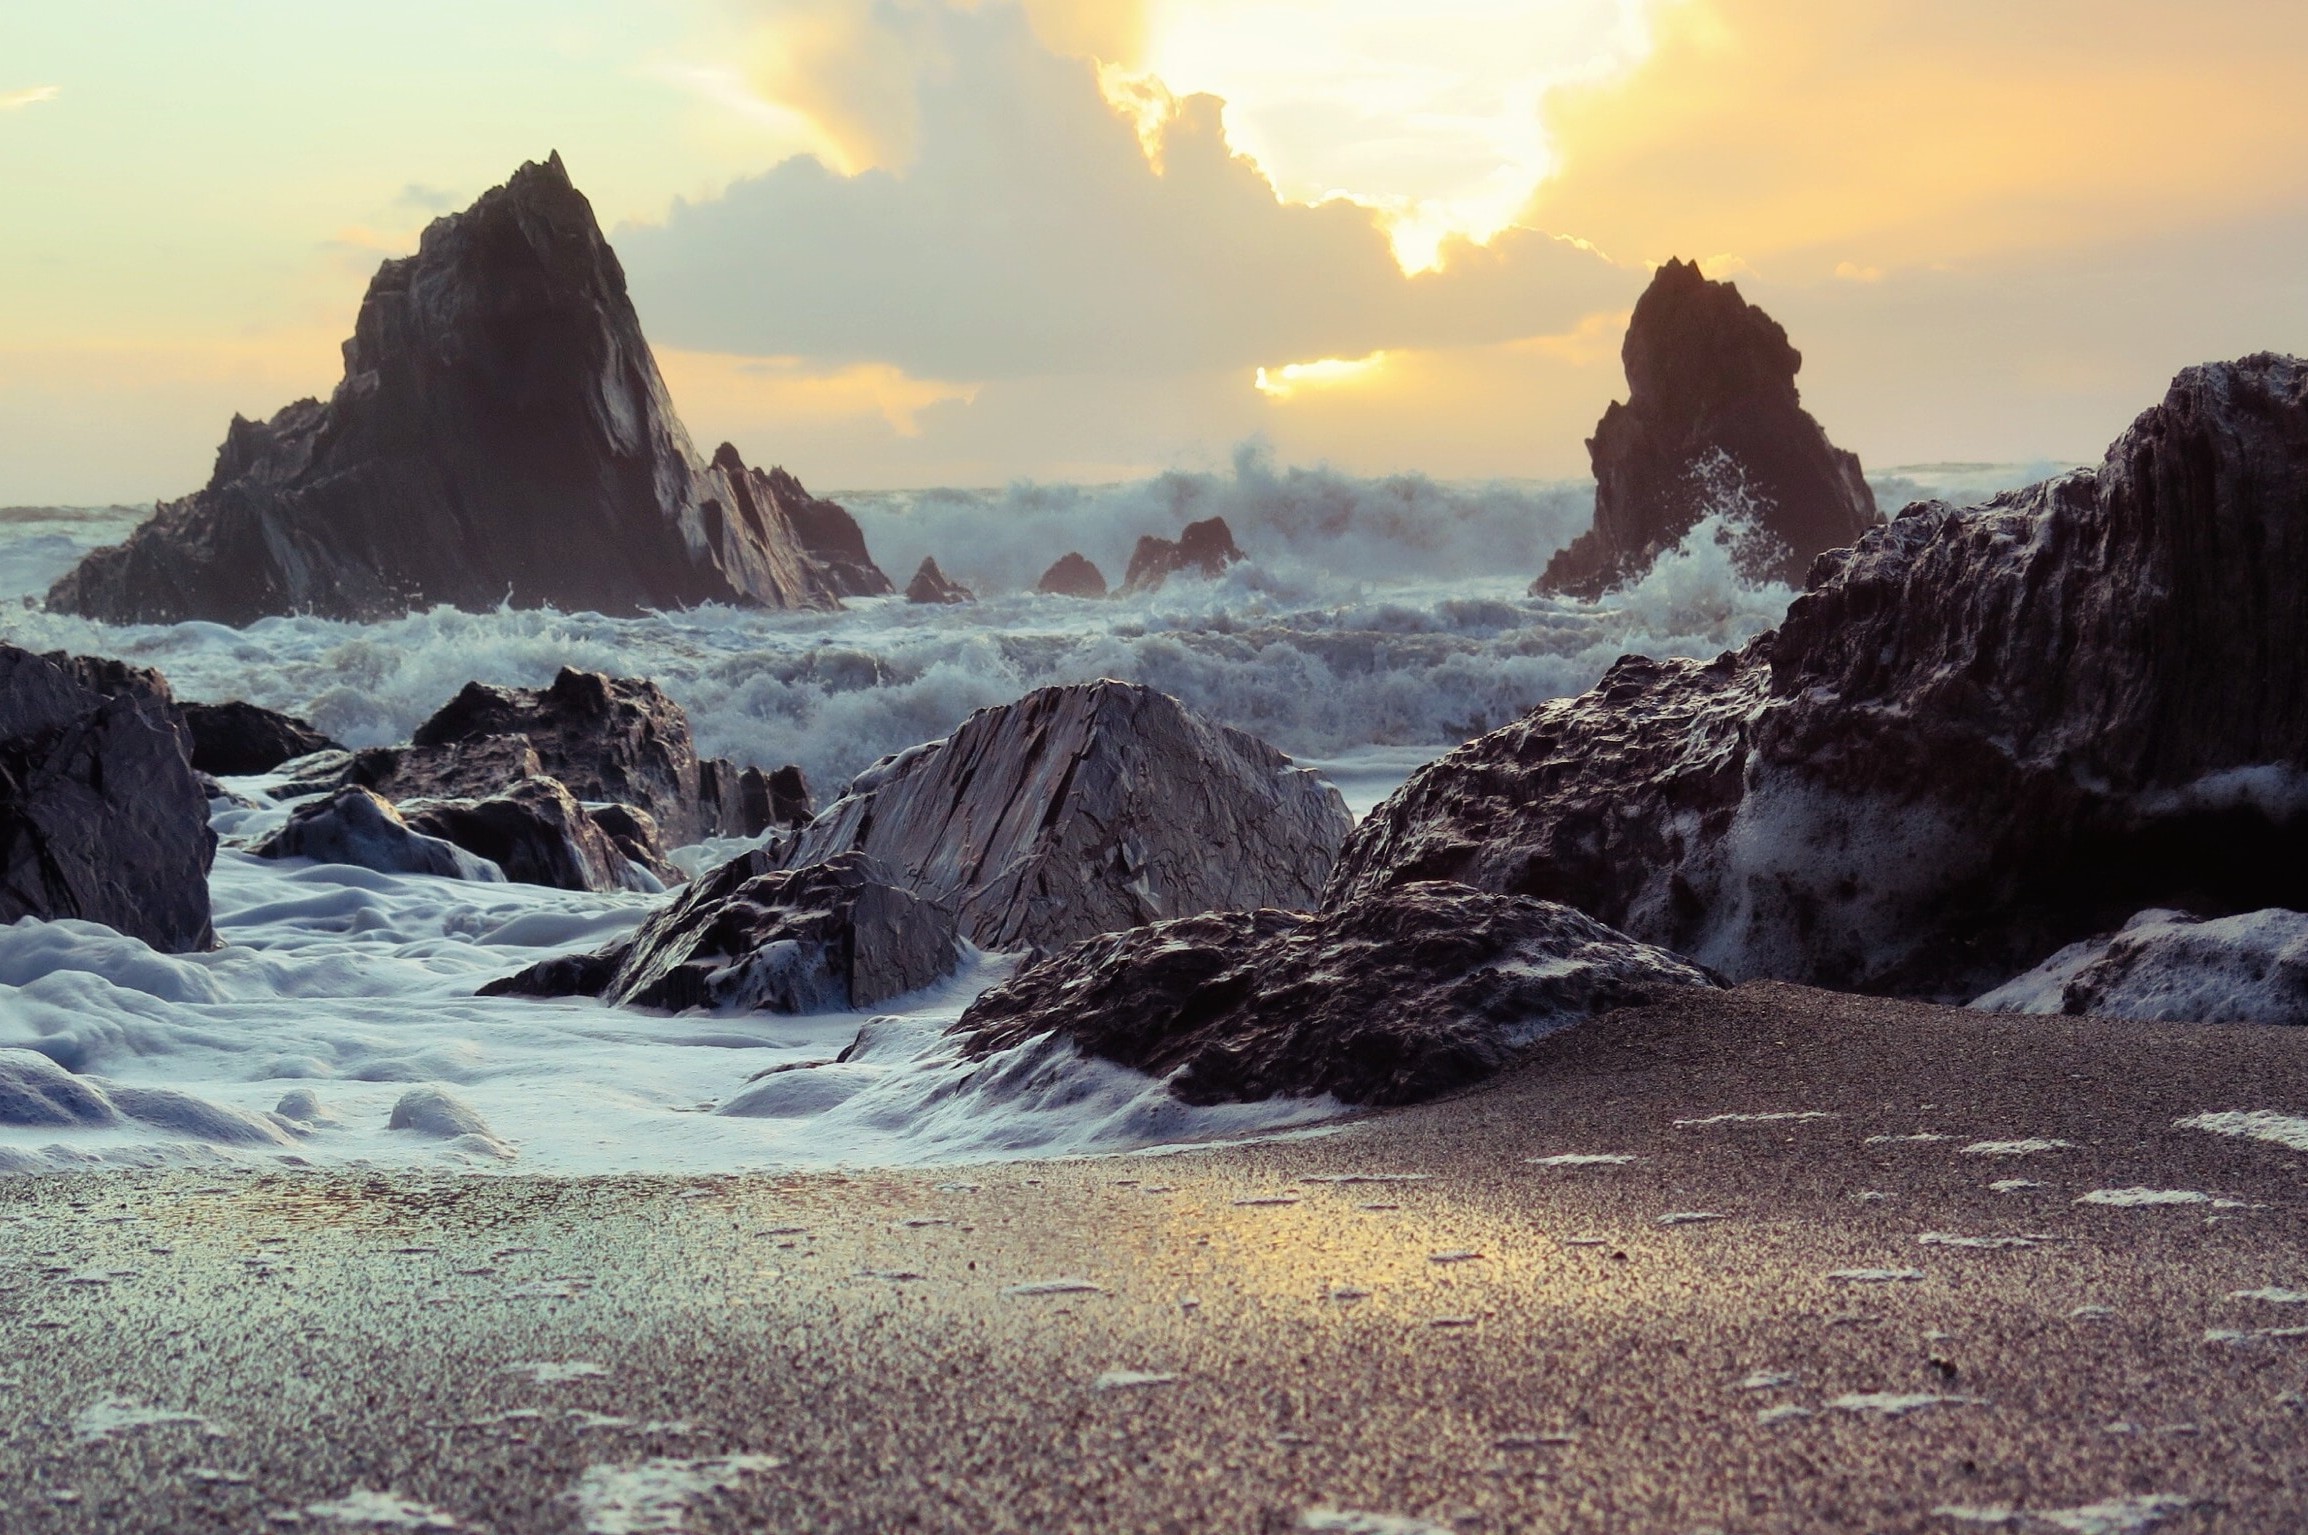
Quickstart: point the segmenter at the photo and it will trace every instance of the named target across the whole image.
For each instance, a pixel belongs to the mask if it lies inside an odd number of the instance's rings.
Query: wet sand
[[[937,1531],[2122,1531],[2297,1531],[2308,1506],[2308,1338],[2308,1304],[2235,1292],[2308,1292],[2308,1152],[2175,1126],[2203,1110],[2308,1111],[2308,1031],[1997,1018],[1764,985],[1624,1012],[1555,1037],[1525,1066],[1474,1093],[1301,1139],[1156,1156],[784,1178],[570,1180],[405,1174],[128,1174],[0,1180],[0,1527],[12,1532],[334,1529]],[[2140,1188],[2205,1196],[2166,1204],[2077,1203],[2089,1191]],[[2073,1143],[2018,1155],[1965,1152],[1975,1141]],[[1633,1156],[1627,1163],[1533,1164],[1559,1154]]]

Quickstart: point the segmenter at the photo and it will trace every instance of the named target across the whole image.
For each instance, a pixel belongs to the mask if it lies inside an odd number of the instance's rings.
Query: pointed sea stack
[[[968,588],[948,579],[939,568],[933,558],[925,558],[909,584],[905,595],[909,603],[925,605],[945,605],[975,602],[974,593]]]
[[[345,375],[329,401],[302,400],[263,423],[234,418],[207,488],[161,508],[122,545],[95,551],[50,590],[49,608],[114,622],[215,621],[238,625],[293,612],[367,621],[441,603],[479,611],[507,604],[619,613],[716,601],[819,610],[838,606],[837,590],[786,518],[760,504],[741,465],[701,465],[674,411],[628,296],[623,270],[556,154],[426,229],[416,256],[385,262],[371,282],[345,355]]]
[[[1215,517],[1187,524],[1176,541],[1150,536],[1140,537],[1127,568],[1122,591],[1133,592],[1159,589],[1171,575],[1190,571],[1211,579],[1220,576],[1228,567],[1246,558],[1236,545],[1223,518]]]
[[[1669,260],[1637,304],[1621,350],[1630,396],[1609,406],[1587,446],[1597,484],[1594,526],[1553,558],[1532,593],[1590,598],[1639,578],[1709,512],[1745,506],[1751,525],[1733,551],[1744,575],[1799,586],[1815,555],[1849,546],[1881,518],[1856,456],[1835,447],[1801,404],[1794,380],[1802,359],[1777,321],[1743,299],[1733,283],[1705,280],[1697,264]]]
[[[1086,598],[1105,598],[1108,594],[1108,585],[1103,574],[1096,565],[1078,552],[1069,552],[1052,565],[1041,577],[1036,588],[1038,593]]]

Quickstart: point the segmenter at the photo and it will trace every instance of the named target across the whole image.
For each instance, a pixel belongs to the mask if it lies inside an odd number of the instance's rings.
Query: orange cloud
[[[1762,266],[1893,268],[1990,252],[2124,238],[2297,199],[2308,189],[2308,94],[2299,84],[2308,56],[2308,7],[2253,0],[2028,0],[1661,0],[1652,57],[1624,79],[1558,94],[1548,109],[1561,172],[1536,195],[1528,216],[1634,260],[1707,250],[1736,250]]]

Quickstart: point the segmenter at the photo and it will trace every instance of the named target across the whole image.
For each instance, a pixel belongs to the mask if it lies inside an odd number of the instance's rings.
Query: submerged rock
[[[217,704],[189,703],[178,706],[191,742],[191,765],[198,771],[218,776],[240,776],[267,773],[291,761],[321,751],[341,748],[304,720],[235,700]]]
[[[385,873],[416,874],[485,882],[505,882],[505,874],[491,861],[474,855],[445,838],[411,826],[393,805],[370,790],[348,785],[325,799],[299,806],[280,829],[251,848],[254,856],[271,859],[302,857],[318,862],[355,866]]]
[[[1108,585],[1104,576],[1097,566],[1078,552],[1069,552],[1058,560],[1041,576],[1036,588],[1039,593],[1084,598],[1105,598],[1108,594]]]
[[[1491,1075],[1535,1038],[1595,1012],[1647,999],[1663,987],[1717,984],[1704,970],[1554,903],[1485,894],[1454,883],[1420,882],[1385,890],[1345,908],[1312,917],[1273,910],[1209,913],[1093,938],[1030,967],[977,999],[954,1027],[973,1059],[1049,1034],[1069,1039],[1088,1053],[1166,1079],[1174,1096],[1193,1104],[1329,1094],[1349,1103],[1398,1104],[1429,1098]]]
[[[678,846],[737,829],[724,819],[735,812],[738,772],[717,762],[707,773],[696,756],[686,714],[653,682],[643,679],[618,679],[565,667],[547,689],[532,689],[471,683],[415,731],[412,745],[421,750],[457,747],[503,753],[508,763],[518,754],[486,743],[516,737],[534,749],[535,765],[519,776],[542,774],[562,782],[580,801],[631,804],[647,812]],[[487,786],[500,791],[518,780],[512,777]]]
[[[1171,575],[1190,572],[1215,579],[1229,566],[1245,559],[1223,518],[1215,517],[1188,524],[1175,541],[1149,535],[1140,537],[1128,565],[1122,591],[1135,592],[1159,589]]]
[[[2080,1015],[2183,1022],[2308,1025],[2308,912],[2271,909],[2206,920],[2179,911],[2152,909],[2137,914],[2114,934],[2069,946],[2029,972],[1973,1001],[1972,1007],[1985,1011]]]
[[[854,853],[802,868],[780,869],[769,854],[754,850],[695,881],[630,939],[591,955],[558,957],[482,988],[482,995],[598,996],[614,1004],[670,1009],[754,1010],[799,1014],[859,1010],[923,988],[952,973],[962,958],[952,910],[887,882],[869,858]]]
[[[537,775],[480,800],[411,800],[398,808],[412,830],[444,840],[497,867],[509,881],[569,890],[662,892],[666,883],[650,867],[663,861],[644,845],[644,861],[637,865],[558,780]],[[631,813],[613,819],[633,838],[655,830]]]
[[[835,592],[785,519],[760,514],[744,475],[700,463],[670,401],[628,296],[622,269],[556,154],[426,229],[417,255],[384,263],[368,287],[332,398],[294,402],[265,423],[234,418],[206,489],[162,507],[123,544],[94,552],[49,591],[48,607],[113,622],[209,620],[242,626],[268,615],[305,612],[363,621],[440,603],[480,611],[506,604],[621,613],[721,600],[795,609],[838,607]]]
[[[1141,685],[1102,682],[1037,690],[1016,703],[978,711],[950,737],[880,761],[782,849],[787,866],[824,862],[850,850],[867,854],[901,886],[957,909],[963,934],[989,951],[1055,947],[1100,933],[1212,909],[1310,908],[1352,823],[1337,790],[1254,736],[1203,721],[1168,696]]]
[[[1966,509],[1922,503],[1818,566],[1779,630],[1710,663],[1625,658],[1588,694],[1555,702],[1432,763],[1366,820],[1347,844],[1324,901],[1334,908],[1392,885],[1438,877],[1562,902],[1734,975],[1963,1000],[2148,905],[2221,913],[2308,905],[2308,497],[2308,363],[2267,355],[2186,370],[2110,449],[2103,464]]]
[[[106,925],[168,953],[214,947],[207,879],[216,845],[205,791],[187,756],[182,728],[158,674],[82,658],[63,664],[0,644],[0,924],[24,917],[81,919]],[[83,676],[116,689],[108,695],[77,680]]]
[[[969,589],[946,578],[933,558],[925,558],[906,589],[906,598],[909,603],[924,605],[948,605],[975,602],[975,595]]]
[[[1591,597],[1638,578],[1710,511],[1744,512],[1752,525],[1732,553],[1749,579],[1796,584],[1822,551],[1849,546],[1881,519],[1857,457],[1835,447],[1801,405],[1794,380],[1802,359],[1778,323],[1742,298],[1734,284],[1705,280],[1697,265],[1669,260],[1636,305],[1621,351],[1630,395],[1608,407],[1588,445],[1597,487],[1594,527],[1555,555],[1532,591]]]

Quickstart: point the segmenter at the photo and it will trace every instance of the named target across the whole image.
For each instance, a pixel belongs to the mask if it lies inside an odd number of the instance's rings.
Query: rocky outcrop
[[[187,757],[185,740],[159,674],[94,661],[56,661],[0,645],[0,920],[74,918],[104,924],[166,952],[185,952],[214,946],[207,879],[216,846],[206,794]],[[83,676],[118,689],[108,694],[83,684]]]
[[[417,255],[384,263],[369,286],[331,399],[297,401],[264,423],[234,418],[205,489],[161,508],[122,545],[94,552],[49,591],[49,608],[115,622],[215,621],[242,626],[266,615],[307,612],[363,621],[440,603],[480,611],[506,603],[620,613],[717,601],[802,609],[839,606],[834,590],[787,523],[756,506],[746,474],[699,462],[670,401],[629,299],[623,271],[556,154],[426,229]]]
[[[963,934],[987,950],[1048,949],[1104,932],[1203,911],[1311,906],[1352,822],[1336,790],[1257,738],[1201,720],[1167,695],[1134,684],[1103,682],[1037,690],[1018,702],[974,713],[952,736],[880,761],[783,848],[787,866],[823,862],[850,851],[867,853],[898,885],[956,909]]]
[[[471,683],[416,730],[411,741],[420,752],[457,748],[524,765],[523,777],[540,774],[559,780],[581,801],[627,803],[646,811],[678,846],[737,829],[730,820],[738,799],[738,772],[723,762],[702,771],[685,714],[653,681],[618,679],[565,667],[546,689],[532,689]],[[533,767],[506,742],[525,741],[536,757]],[[396,774],[410,772],[409,753],[396,760]],[[519,778],[501,778],[487,790],[504,789]],[[417,759],[437,772],[442,759]]]
[[[1850,545],[1880,517],[1856,456],[1834,447],[1801,404],[1794,380],[1802,359],[1777,321],[1741,298],[1734,284],[1706,280],[1696,264],[1669,260],[1637,303],[1622,347],[1629,399],[1609,406],[1587,446],[1597,484],[1594,526],[1553,558],[1532,593],[1593,597],[1638,577],[1710,512],[1731,513],[1745,524],[1734,545],[1733,557],[1749,579],[1799,584],[1816,554]]]
[[[874,597],[892,595],[896,589],[887,575],[872,561],[862,531],[853,516],[840,504],[812,496],[797,478],[781,467],[767,471],[747,470],[747,483],[755,498],[782,517],[828,588],[841,597]],[[725,444],[715,462],[725,455],[735,458],[735,449]]]
[[[393,804],[364,788],[345,786],[326,798],[297,807],[280,829],[251,848],[254,856],[273,859],[300,857],[323,863],[350,865],[386,873],[427,875],[475,881],[504,882],[505,874],[491,861],[474,855],[443,837],[412,827]]]
[[[1819,563],[1779,630],[1710,663],[1623,659],[1587,695],[1555,702],[1430,764],[1364,822],[1346,848],[1324,899],[1335,907],[1395,884],[1436,877],[1569,903],[1644,940],[1689,953],[1729,974],[1963,1000],[2150,905],[2222,914],[2308,904],[2308,549],[2308,363],[2266,355],[2190,369],[2110,449],[2102,465],[1964,509],[1925,503]]]
[[[410,800],[397,807],[413,830],[450,843],[496,866],[509,881],[569,890],[662,892],[667,884],[651,868],[663,864],[655,849],[641,844],[642,862],[637,864],[556,779],[540,776],[526,779],[490,797],[477,800]],[[652,830],[625,806],[626,814],[612,818],[633,842]]]
[[[313,785],[353,785],[371,789],[388,800],[484,798],[545,771],[542,759],[526,736],[506,733],[426,746],[372,747],[348,753],[326,752],[297,763],[290,789]]]
[[[1128,565],[1122,589],[1125,593],[1159,589],[1172,574],[1191,573],[1214,579],[1228,567],[1245,559],[1223,518],[1215,517],[1187,524],[1175,542],[1150,535],[1140,537]]]
[[[976,601],[975,596],[971,590],[946,578],[933,558],[925,558],[907,587],[905,595],[909,603],[927,605],[962,604]]]
[[[805,775],[798,765],[787,764],[767,774],[749,767],[740,778],[744,835],[755,836],[773,827],[793,829],[807,825],[816,815],[814,797]]]
[[[687,876],[667,860],[662,834],[653,817],[636,806],[617,804],[586,806],[587,817],[607,836],[612,846],[634,867],[645,871],[664,889],[686,882]],[[646,888],[641,882],[628,880],[624,888]]]
[[[597,996],[614,1004],[681,1010],[693,1008],[799,1014],[861,1010],[924,987],[952,973],[962,958],[951,909],[887,882],[869,858],[856,854],[797,869],[779,869],[770,854],[754,850],[697,880],[629,940],[594,954],[556,958],[483,988],[482,995]]]
[[[1028,968],[977,999],[954,1027],[973,1059],[1050,1034],[1070,1040],[1086,1052],[1165,1079],[1173,1096],[1195,1104],[1328,1094],[1350,1104],[1399,1104],[1430,1098],[1493,1074],[1538,1036],[1599,1011],[1648,999],[1663,987],[1717,984],[1705,971],[1560,905],[1423,881],[1389,889],[1337,911],[1314,916],[1276,911],[1209,913],[1094,938]]]
[[[220,776],[242,776],[269,772],[290,761],[321,751],[341,748],[307,722],[238,700],[215,704],[188,703],[178,706],[190,738],[192,766],[198,771]]]
[[[2271,909],[2206,920],[2173,910],[2152,909],[2138,913],[2115,934],[2068,946],[2038,967],[1973,1001],[1972,1007],[1985,1011],[2079,1015],[2185,1022],[2308,1025],[2308,912]]]
[[[1041,576],[1036,588],[1039,593],[1084,598],[1105,598],[1108,594],[1108,584],[1097,566],[1078,552],[1069,552],[1058,560]]]

